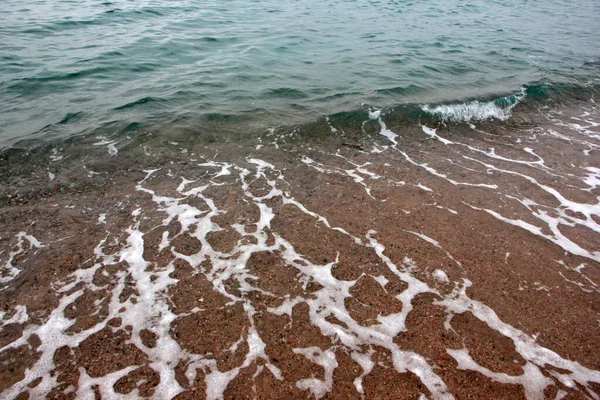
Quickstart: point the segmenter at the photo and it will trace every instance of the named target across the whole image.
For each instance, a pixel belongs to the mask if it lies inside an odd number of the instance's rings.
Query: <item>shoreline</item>
[[[136,163],[136,156],[153,150],[139,146],[110,157],[110,139],[95,148],[109,153],[84,168],[75,156],[63,170],[44,165],[27,178],[8,175],[3,193],[19,193],[19,187],[39,188],[39,192],[24,190],[22,202],[3,196],[1,239],[2,284],[0,291],[2,317],[0,390],[11,398],[29,391],[29,399],[47,394],[76,397],[97,392],[108,399],[117,393],[184,398],[295,397],[309,397],[426,398],[556,398],[600,394],[600,285],[600,111],[592,103],[586,108],[563,108],[529,124],[524,123],[399,127],[376,118],[365,120],[359,131],[332,131],[333,138],[315,142],[283,136],[192,147],[165,144],[165,152]]]

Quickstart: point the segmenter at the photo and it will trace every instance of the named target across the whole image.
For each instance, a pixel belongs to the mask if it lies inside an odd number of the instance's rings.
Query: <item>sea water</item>
[[[339,112],[353,112],[366,105],[386,109],[408,104],[420,110],[424,104],[470,104],[471,111],[461,119],[506,117],[506,104],[495,109],[488,103],[516,94],[525,87],[535,91],[576,92],[598,85],[600,31],[599,27],[600,3],[588,0],[565,1],[479,0],[467,2],[435,1],[353,1],[345,0],[285,2],[271,0],[195,1],[28,1],[4,0],[0,6],[0,146],[34,146],[45,140],[92,133],[106,135],[158,126],[163,136],[176,127],[193,132],[231,130],[241,135],[279,124],[299,124]]]

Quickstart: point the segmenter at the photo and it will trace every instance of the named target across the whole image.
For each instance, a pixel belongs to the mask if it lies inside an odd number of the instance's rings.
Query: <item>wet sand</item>
[[[418,127],[407,136],[401,128],[388,127],[376,113],[365,119],[361,134],[346,133],[332,122],[330,139],[318,143],[273,133],[251,143],[224,143],[190,148],[178,143],[169,145],[173,154],[157,156],[146,146],[136,162],[125,163],[116,143],[98,145],[107,155],[93,161],[65,162],[59,149],[26,176],[5,175],[2,184],[0,246],[0,387],[2,398],[185,398],[387,398],[560,399],[599,398],[600,386],[600,110],[592,104],[551,113],[532,124],[517,116],[507,123]]]

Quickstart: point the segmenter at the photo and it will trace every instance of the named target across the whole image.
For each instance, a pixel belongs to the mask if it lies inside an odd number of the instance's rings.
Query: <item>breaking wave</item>
[[[434,106],[426,105],[422,106],[422,110],[447,122],[465,122],[489,120],[491,119],[506,120],[511,116],[511,110],[527,96],[526,88],[523,87],[516,93],[491,101],[484,101],[474,100],[470,102],[451,104],[446,104]]]

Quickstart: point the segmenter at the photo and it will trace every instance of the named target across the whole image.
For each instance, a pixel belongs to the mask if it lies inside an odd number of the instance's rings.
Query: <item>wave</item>
[[[421,107],[423,111],[439,118],[445,122],[463,122],[480,121],[496,119],[504,121],[510,118],[512,109],[524,99],[527,95],[526,88],[524,87],[517,92],[492,101],[484,101],[474,100],[466,103],[444,104],[435,106],[425,105]]]
[[[73,111],[29,135],[18,138],[7,145],[26,148],[35,147],[48,140],[65,139],[75,136],[122,135],[125,131],[129,135],[133,132],[156,132],[157,136],[169,137],[183,131],[192,138],[202,138],[206,132],[213,138],[231,140],[248,138],[263,134],[268,127],[277,127],[277,132],[286,133],[297,131],[296,138],[326,138],[333,132],[345,132],[346,137],[359,137],[366,132],[377,134],[379,125],[369,114],[373,109],[380,110],[380,116],[391,129],[410,129],[421,124],[429,125],[487,121],[503,123],[515,113],[529,115],[528,119],[538,114],[541,108],[586,102],[600,98],[600,85],[543,81],[529,84],[509,94],[428,104],[414,102],[376,108],[373,104],[363,104],[357,108],[348,108],[330,113],[296,118],[293,111],[258,106],[239,110],[215,107],[188,109],[173,113],[169,108],[169,102],[178,101],[177,96],[168,98],[147,96],[114,108],[111,112],[121,112],[109,119],[110,123],[100,123],[94,126],[89,120],[91,114]],[[305,93],[292,88],[283,87],[270,90],[269,96],[303,99]],[[301,106],[297,105],[294,110],[298,111]]]
[[[518,90],[510,94],[493,97],[470,99],[463,101],[420,105],[421,111],[433,118],[438,119],[446,123],[459,123],[492,120],[506,121],[511,117],[515,107],[526,104],[534,106],[555,105],[563,105],[578,101],[587,101],[597,99],[600,95],[600,85],[594,82],[581,82],[577,81],[567,82],[540,81],[525,85]]]

